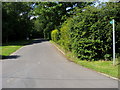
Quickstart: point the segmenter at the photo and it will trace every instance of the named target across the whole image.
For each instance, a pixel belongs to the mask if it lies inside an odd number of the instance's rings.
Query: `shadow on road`
[[[31,42],[33,43],[27,44],[30,45],[40,43],[48,41],[49,40],[46,40],[41,38],[39,39],[35,39]]]
[[[0,55],[0,59],[3,59],[1,60],[6,59],[15,59],[21,57],[18,55],[14,55],[6,56]]]
[[[18,46],[31,45],[37,43],[41,43],[46,41],[48,41],[42,38],[37,38],[39,39],[35,39],[31,40],[33,39],[29,40],[17,41],[5,43],[2,44],[2,46]]]

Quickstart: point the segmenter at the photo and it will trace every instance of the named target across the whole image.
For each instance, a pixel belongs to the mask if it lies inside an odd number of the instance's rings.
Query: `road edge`
[[[92,69],[88,68],[89,69],[96,72],[105,76],[113,79],[116,80],[120,81],[119,79],[111,76],[104,73],[99,72]],[[64,55],[66,56],[64,57],[67,57],[65,53],[58,47],[54,44],[55,43],[49,42],[54,46],[55,46],[57,50],[58,50]],[[83,67],[85,66],[80,65]],[[86,66],[85,68],[87,68]]]
[[[15,55],[16,52],[21,49],[25,47],[26,46],[23,46],[21,47],[14,52],[9,55]]]

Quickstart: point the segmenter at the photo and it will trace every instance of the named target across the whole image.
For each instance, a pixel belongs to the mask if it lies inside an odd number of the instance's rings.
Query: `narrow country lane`
[[[83,67],[67,60],[49,41],[37,40],[35,40],[33,44],[27,45],[23,47],[13,54],[12,54],[11,58],[7,59],[4,59],[2,62],[2,84],[3,88],[118,88],[118,81],[107,77],[96,72]]]

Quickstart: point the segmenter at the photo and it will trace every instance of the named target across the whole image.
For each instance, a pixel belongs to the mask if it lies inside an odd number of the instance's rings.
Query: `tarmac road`
[[[5,58],[2,62],[2,87],[5,88],[118,88],[118,81],[107,77],[96,72],[88,69],[69,61],[48,41],[40,40],[41,39],[36,39],[32,44],[24,46],[16,52],[14,53],[6,59]]]

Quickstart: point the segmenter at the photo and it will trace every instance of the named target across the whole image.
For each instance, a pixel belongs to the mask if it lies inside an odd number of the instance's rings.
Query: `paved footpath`
[[[2,62],[2,70],[3,88],[118,88],[118,81],[107,77],[96,72],[88,69],[69,61],[52,45],[49,41],[35,40],[33,44],[27,45],[23,47],[16,52],[7,59],[4,59]]]

